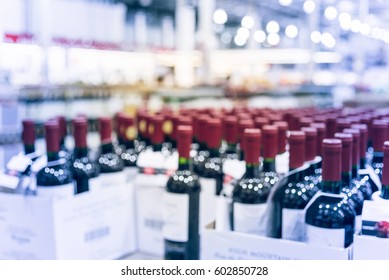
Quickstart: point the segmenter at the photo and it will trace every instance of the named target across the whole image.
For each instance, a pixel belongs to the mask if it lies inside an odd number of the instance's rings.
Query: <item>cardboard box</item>
[[[210,260],[283,260],[291,259],[304,260],[349,260],[352,256],[352,247],[347,248],[321,247],[312,246],[305,243],[265,237],[252,235],[230,231],[218,231],[214,229],[214,225],[208,225],[206,229],[202,231],[201,236],[200,254],[201,259]]]
[[[359,235],[354,235],[354,245],[353,260],[389,260],[389,238],[381,238],[373,236]]]
[[[98,259],[117,259],[136,251],[134,199],[134,187],[130,184],[124,184],[101,189],[97,191],[83,193],[68,199],[57,199],[34,196],[25,196],[14,194],[0,193],[0,259],[87,259],[91,260]]]

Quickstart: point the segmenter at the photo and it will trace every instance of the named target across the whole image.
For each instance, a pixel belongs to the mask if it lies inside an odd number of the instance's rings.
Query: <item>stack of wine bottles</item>
[[[179,152],[178,168],[171,176],[167,184],[164,199],[165,226],[163,231],[165,240],[165,259],[199,259],[199,193],[206,193],[222,197],[229,201],[228,214],[228,230],[337,247],[347,247],[352,243],[354,232],[360,231],[363,202],[372,198],[372,194],[379,191],[384,159],[384,142],[389,139],[389,111],[369,108],[345,108],[333,109],[305,108],[276,110],[267,108],[236,107],[231,109],[218,110],[211,108],[199,109],[181,108],[178,112],[166,107],[155,113],[141,108],[134,117],[119,112],[114,119],[103,117],[98,120],[101,144],[97,156],[92,157],[87,145],[87,119],[81,116],[74,119],[70,127],[75,141],[74,151],[66,149],[64,140],[68,132],[65,119],[60,117],[49,120],[44,124],[46,143],[47,163],[36,175],[36,195],[66,197],[104,187],[123,181],[131,181],[138,171],[137,162],[140,154],[152,151],[161,156],[149,158],[153,160]],[[34,122],[26,119],[23,123],[23,136],[25,155],[34,153]],[[242,163],[245,167],[241,175],[225,176],[223,167],[227,162],[238,170]],[[286,159],[287,173],[279,172],[277,161]],[[388,199],[384,191],[381,198]]]

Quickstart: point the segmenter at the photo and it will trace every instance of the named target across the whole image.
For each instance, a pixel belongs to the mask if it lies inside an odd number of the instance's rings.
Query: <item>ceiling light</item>
[[[295,38],[297,37],[299,32],[298,28],[294,25],[288,25],[285,30],[285,35],[290,38]]]
[[[221,25],[226,23],[228,19],[228,17],[226,11],[222,9],[216,9],[213,15],[213,21],[217,24],[221,24]]]
[[[293,2],[293,0],[280,0],[278,1],[280,5],[285,6],[290,6]]]
[[[327,20],[333,20],[337,18],[338,14],[338,12],[336,8],[332,6],[330,6],[325,9],[324,15]]]
[[[280,38],[278,34],[276,33],[269,33],[267,37],[267,41],[269,45],[274,46],[278,45],[280,41]]]
[[[271,21],[267,23],[266,27],[266,31],[269,33],[278,33],[280,29],[280,28],[279,24],[275,21]]]
[[[244,27],[240,27],[237,32],[237,36],[244,38],[245,38],[246,41],[250,35],[250,31],[246,28]]]
[[[315,2],[311,0],[308,0],[304,2],[303,7],[305,13],[309,14],[313,13],[316,7],[316,6]]]
[[[245,45],[247,41],[247,39],[242,37],[238,35],[237,34],[234,38],[234,43],[238,46],[240,47]]]
[[[229,44],[231,42],[232,38],[231,34],[229,32],[225,32],[221,34],[221,41],[225,44]]]
[[[334,48],[336,44],[336,40],[335,39],[330,33],[326,32],[324,32],[321,36],[321,41],[323,45],[329,48]]]
[[[360,32],[362,35],[367,36],[370,34],[371,30],[371,26],[369,24],[365,23],[363,23],[360,28]]]
[[[356,19],[355,19],[351,21],[351,31],[355,33],[356,33],[360,32],[362,24],[360,20]]]
[[[241,25],[244,27],[248,29],[251,29],[254,25],[254,19],[250,16],[245,16],[242,18]]]
[[[322,36],[320,32],[318,31],[314,31],[310,34],[310,38],[312,42],[316,44],[320,43],[321,39],[321,35]]]
[[[261,43],[265,42],[266,38],[266,33],[262,30],[257,30],[254,34],[254,40],[259,43]]]

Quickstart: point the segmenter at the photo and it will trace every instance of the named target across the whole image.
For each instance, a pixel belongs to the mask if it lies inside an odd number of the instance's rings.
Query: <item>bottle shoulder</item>
[[[196,174],[189,170],[177,170],[170,176],[167,182],[166,187],[167,191],[177,193],[186,193],[199,192],[201,188],[199,180],[199,178]]]
[[[237,182],[234,186],[232,193],[233,200],[234,202],[251,203],[265,203],[270,193],[272,186],[270,183],[260,178],[243,178]]]
[[[73,175],[72,171],[68,168],[67,164],[63,163],[57,163],[59,164],[55,164],[48,166],[47,166],[40,170],[37,174],[37,185],[40,186],[51,186],[62,185],[66,184],[71,183],[73,179]]]
[[[124,163],[120,156],[115,153],[107,153],[105,154],[101,154],[98,159],[98,162],[100,166],[101,173],[105,173],[116,172],[122,171],[124,167]]]
[[[355,212],[344,195],[329,195],[322,192],[308,208],[306,212],[306,223],[311,225],[320,227],[325,228],[344,228],[350,225],[354,225],[355,221]]]
[[[74,160],[72,166],[73,176],[76,178],[87,176],[88,178],[92,178],[97,177],[100,173],[100,167],[97,163],[92,161],[87,157],[81,157],[83,158],[78,158]]]

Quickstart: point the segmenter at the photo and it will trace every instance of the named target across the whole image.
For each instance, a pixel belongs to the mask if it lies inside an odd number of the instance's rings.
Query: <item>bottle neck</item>
[[[125,144],[126,149],[134,149],[135,147],[134,140],[125,140],[127,141],[123,141],[124,146]]]
[[[365,169],[366,165],[366,158],[361,158],[360,161],[360,167],[361,169]]]
[[[383,152],[374,152],[373,155],[372,163],[382,163],[383,161]]]
[[[33,144],[25,144],[24,147],[24,154],[28,154],[36,152],[35,151],[35,145]]]
[[[342,180],[343,184],[348,185],[350,185],[352,177],[352,172],[350,171],[348,172],[342,172]]]
[[[106,154],[115,152],[114,151],[114,148],[112,142],[106,142],[108,143],[103,143],[101,146],[101,150],[102,154]]]
[[[359,165],[353,165],[352,168],[352,178],[358,179],[358,181],[360,177],[358,172],[359,170]]]
[[[276,172],[276,167],[275,158],[265,158],[263,162],[263,171],[266,172]]]
[[[321,185],[321,190],[326,193],[339,194],[340,194],[341,190],[342,182],[340,181],[323,181]]]
[[[65,144],[65,137],[63,137],[62,139],[61,137],[60,146],[60,150],[65,151],[67,150]]]
[[[229,154],[235,154],[237,152],[236,149],[236,144],[231,143],[227,143],[226,153]]]
[[[57,151],[47,151],[47,158],[48,162],[59,160],[59,152]]]
[[[74,157],[77,159],[85,157],[87,157],[88,153],[88,149],[85,147],[75,147],[74,152]]]
[[[190,166],[191,162],[190,158],[183,157],[179,157],[178,168],[178,170],[182,171],[189,170],[190,170]]]
[[[220,157],[220,152],[218,148],[210,148],[209,151],[210,154],[209,155],[210,158]]]
[[[152,145],[153,151],[157,152],[162,151],[162,143],[153,143]]]
[[[389,186],[387,186],[383,185],[381,189],[380,197],[386,200],[389,200]]]
[[[245,178],[258,178],[260,177],[259,172],[259,163],[246,163],[246,171],[244,177]]]

